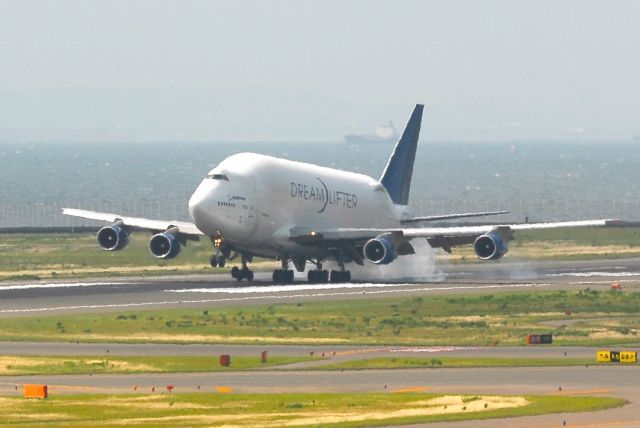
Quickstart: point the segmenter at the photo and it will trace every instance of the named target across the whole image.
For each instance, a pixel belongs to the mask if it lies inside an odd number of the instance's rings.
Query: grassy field
[[[216,271],[207,264],[212,251],[211,243],[204,239],[197,242],[190,242],[177,258],[169,261],[156,260],[149,254],[147,246],[150,235],[146,233],[132,234],[130,244],[124,251],[106,252],[98,248],[94,233],[68,234],[0,234],[0,280],[109,276],[156,275],[176,273],[208,273]],[[515,241],[510,243],[510,251],[507,257],[539,259],[557,258],[576,259],[588,259],[598,257],[640,257],[640,228],[578,228],[552,231],[518,232]],[[442,258],[456,262],[480,263],[469,246],[455,248],[453,255],[439,254]],[[272,261],[258,260],[252,264],[252,269],[273,269],[277,264]],[[225,273],[229,268],[216,270]]]
[[[386,369],[427,368],[467,368],[490,367],[548,367],[571,366],[583,366],[589,364],[594,364],[595,356],[591,359],[577,358],[504,358],[497,357],[475,358],[449,357],[427,358],[397,358],[387,357],[356,360],[352,360],[329,364],[313,368],[323,370],[353,370]]]
[[[439,345],[522,345],[528,333],[552,333],[557,345],[604,345],[640,343],[640,292],[595,291],[587,289],[580,291],[547,291],[406,298],[364,299],[345,301],[324,301],[276,305],[262,305],[201,309],[180,309],[73,315],[59,315],[0,319],[0,340],[116,342],[320,344],[368,344]]]
[[[19,375],[48,375],[71,374],[147,373],[203,372],[248,370],[269,367],[274,367],[311,360],[311,357],[299,357],[269,356],[267,363],[262,363],[259,356],[254,357],[242,356],[232,356],[230,367],[220,366],[218,356],[111,356],[107,357],[103,356],[0,356],[0,376]]]
[[[27,400],[15,397],[0,397],[0,425],[17,424],[24,426],[167,426],[252,426],[259,427],[308,426],[344,427],[413,424],[440,421],[459,421],[566,412],[582,412],[617,407],[624,404],[624,400],[606,397],[532,396],[468,396],[413,393],[307,394],[183,394],[173,393],[158,395],[109,395],[54,396],[46,400]]]
[[[209,264],[209,258],[213,252],[212,244],[205,239],[195,242],[189,242],[176,259],[165,261],[155,259],[149,252],[147,245],[151,234],[144,233],[131,234],[131,241],[128,247],[121,251],[104,251],[99,248],[94,234],[0,234],[0,280],[84,277],[155,275],[177,273],[200,273],[225,272],[229,269],[212,269]],[[258,261],[251,266],[256,269],[267,263],[270,270],[274,262]]]
[[[155,373],[179,373],[252,370],[261,368],[278,369],[287,369],[288,364],[310,361],[319,361],[318,357],[292,357],[270,356],[267,363],[262,363],[259,357],[233,356],[229,367],[220,366],[217,356],[41,356],[0,356],[0,376],[33,375],[110,374]],[[386,357],[384,358],[369,358],[332,363],[330,358],[325,360],[326,364],[309,366],[313,370],[353,370],[376,369],[434,368],[503,367],[540,367],[581,366],[594,363],[594,359],[562,358],[479,358],[396,358]]]

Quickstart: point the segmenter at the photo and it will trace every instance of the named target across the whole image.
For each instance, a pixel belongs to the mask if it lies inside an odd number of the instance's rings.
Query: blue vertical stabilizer
[[[417,104],[406,126],[400,139],[396,145],[380,180],[394,203],[400,205],[407,205],[414,163],[421,124],[424,105]]]

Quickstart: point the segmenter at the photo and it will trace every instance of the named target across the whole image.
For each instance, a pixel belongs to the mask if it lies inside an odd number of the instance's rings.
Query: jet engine
[[[383,236],[379,236],[366,242],[363,248],[363,252],[366,259],[372,263],[377,264],[383,264],[385,265],[391,263],[397,256],[395,249],[394,243],[390,240]]]
[[[149,250],[154,257],[161,259],[171,259],[176,257],[181,252],[181,243],[177,235],[169,231],[166,231],[152,236],[149,242]]]
[[[97,242],[102,249],[109,251],[115,251],[124,249],[129,242],[129,235],[121,222],[118,222],[100,229],[97,234]]]
[[[480,236],[474,241],[473,247],[476,254],[479,258],[486,260],[496,260],[502,258],[507,253],[508,249],[507,245],[503,237],[498,234],[490,232]]]

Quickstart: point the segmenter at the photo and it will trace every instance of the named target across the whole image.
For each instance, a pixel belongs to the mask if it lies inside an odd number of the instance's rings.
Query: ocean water
[[[190,195],[207,172],[227,156],[242,151],[256,152],[363,173],[378,178],[393,148],[384,144],[366,145],[348,145],[341,143],[168,143],[111,143],[107,144],[59,143],[7,143],[0,145],[0,227],[87,224],[58,215],[61,206],[70,206],[162,218],[188,219],[187,202]],[[416,215],[424,215],[485,210],[508,210],[512,213],[498,221],[537,221],[605,217],[640,220],[640,143],[551,143],[547,142],[487,143],[436,143],[420,142],[415,164],[410,199]]]

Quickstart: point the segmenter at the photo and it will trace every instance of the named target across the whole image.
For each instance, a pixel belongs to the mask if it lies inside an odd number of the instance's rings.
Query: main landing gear
[[[279,283],[292,283],[294,278],[294,271],[288,268],[288,261],[282,258],[282,269],[276,269],[273,271],[272,278],[274,282]]]
[[[351,282],[351,272],[349,271],[343,270],[339,271],[335,270],[332,270],[330,274],[330,282],[335,283]]]
[[[251,261],[251,257],[243,254],[241,257],[241,262],[242,268],[235,266],[231,269],[231,276],[238,281],[245,279],[249,282],[252,282],[254,278],[254,272],[248,268],[247,263]]]
[[[349,282],[351,281],[351,275],[350,271],[345,270],[342,262],[340,265],[341,270],[332,270],[331,272],[322,269],[322,264],[317,262],[315,270],[309,270],[307,274],[307,278],[309,283],[325,283],[330,282],[332,283]]]

